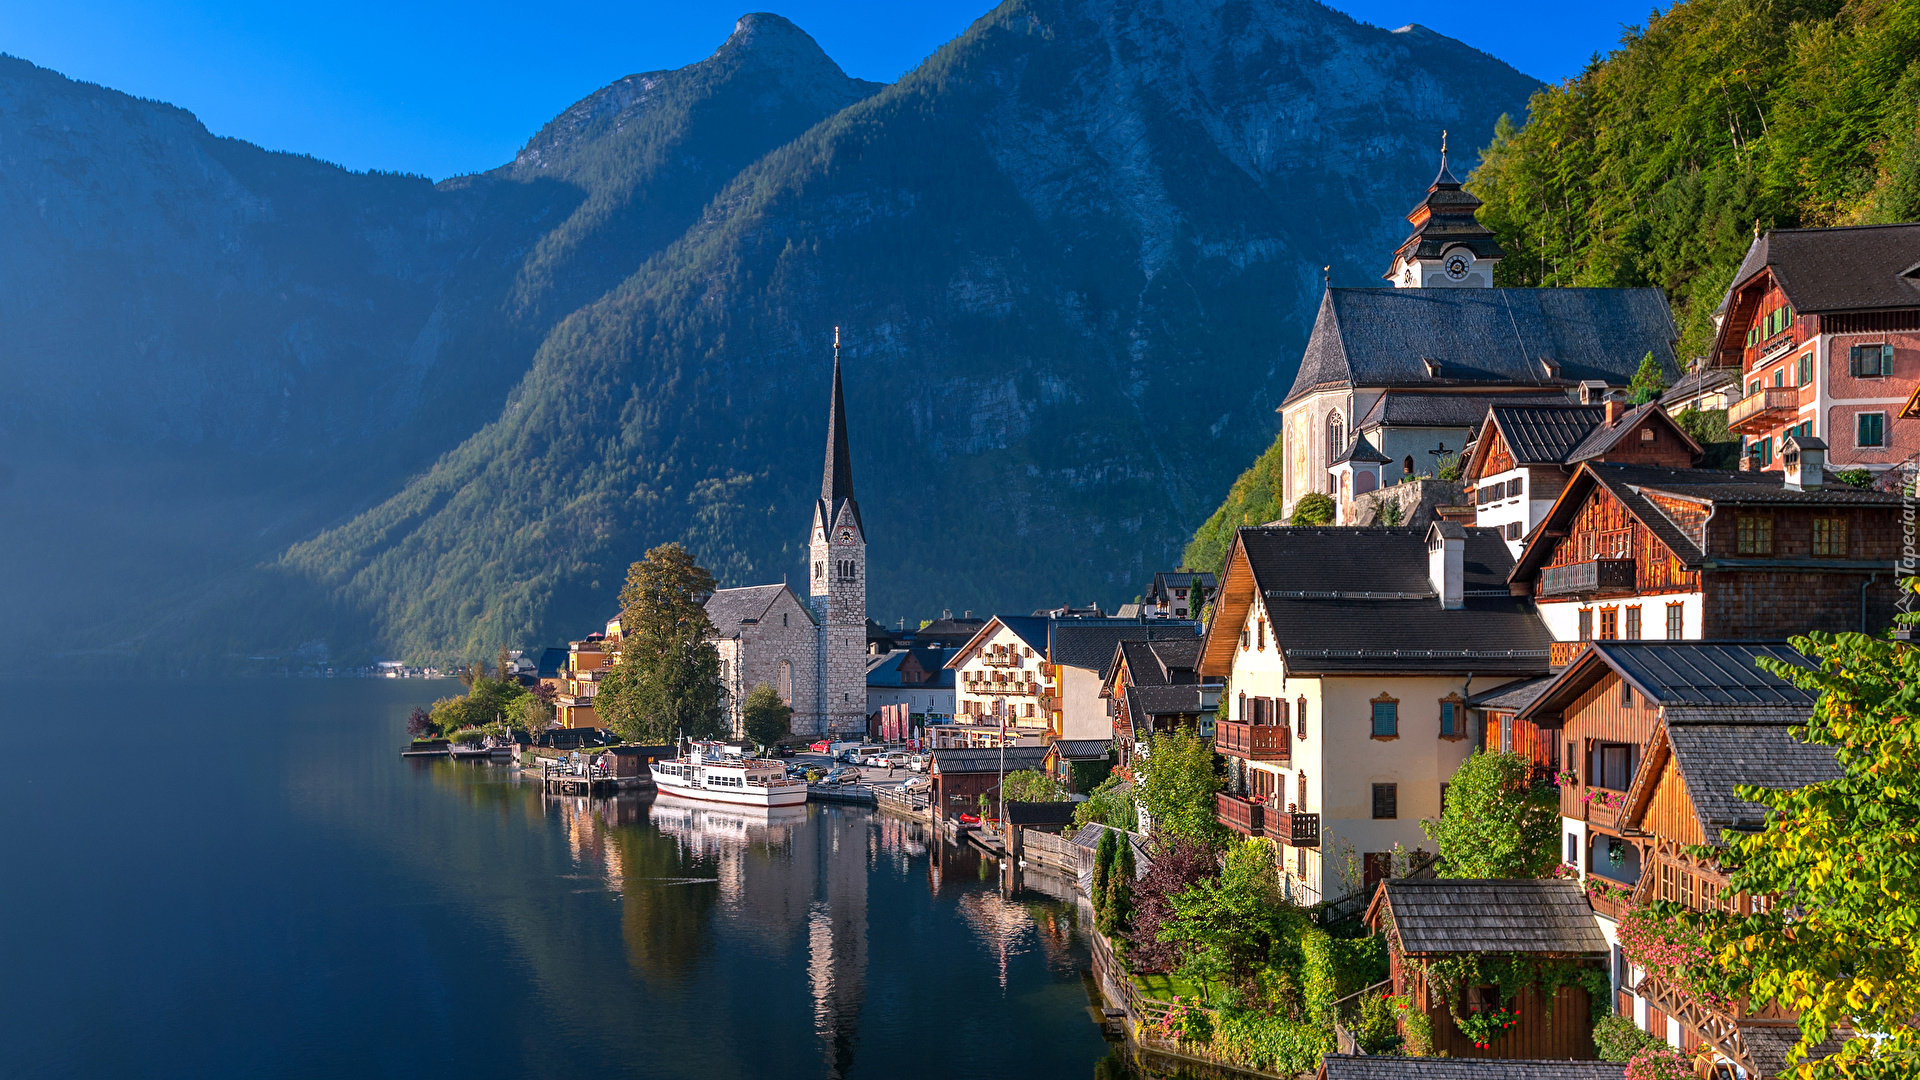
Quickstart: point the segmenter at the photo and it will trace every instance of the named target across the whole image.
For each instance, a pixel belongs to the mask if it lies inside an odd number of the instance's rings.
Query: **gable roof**
[[[1375,448],[1362,432],[1356,431],[1346,450],[1331,462],[1329,466],[1336,466],[1345,463],[1372,463],[1381,464],[1388,463],[1392,460]]]
[[[1046,747],[1011,746],[1004,748],[972,748],[938,749],[933,751],[933,772],[943,774],[965,774],[994,773],[1000,770],[1003,762],[1006,773],[1027,769],[1038,770],[1044,766]]]
[[[1198,640],[1200,625],[1197,621],[1164,619],[1140,621],[1077,618],[1053,620],[1048,624],[1048,647],[1044,653],[1049,662],[1094,671],[1105,677],[1117,653],[1117,645],[1123,641],[1174,640]]]
[[[1795,736],[1795,727],[1777,724],[1671,724],[1663,731],[1676,767],[1682,778],[1705,838],[1719,846],[1723,829],[1757,831],[1765,826],[1768,811],[1764,806],[1739,798],[1735,788],[1746,785],[1786,791],[1842,777],[1844,773],[1831,746],[1804,743]]]
[[[1184,571],[1156,572],[1147,595],[1151,597],[1170,596],[1170,590],[1182,588],[1192,589],[1196,587],[1207,590],[1213,589],[1216,584],[1216,576],[1212,572]]]
[[[1108,756],[1108,741],[1101,739],[1088,739],[1072,740],[1058,739],[1049,744],[1049,750],[1057,752],[1059,756],[1067,760],[1094,760],[1103,759]]]
[[[546,647],[542,652],[536,671],[536,678],[556,678],[568,662],[569,649],[562,647]]]
[[[1484,383],[1522,384],[1548,388],[1596,378],[1614,385],[1627,385],[1644,355],[1651,351],[1668,380],[1679,375],[1673,346],[1678,336],[1664,295],[1657,289],[1558,288],[1380,289],[1327,289],[1287,403],[1316,389],[1346,386],[1415,387]],[[1430,375],[1427,360],[1439,364],[1440,378]]]
[[[1668,516],[1647,496],[1658,495],[1706,506],[1812,506],[1895,507],[1900,501],[1896,494],[1834,485],[1803,491],[1786,488],[1784,473],[1776,470],[1728,472],[1706,469],[1683,469],[1584,461],[1527,540],[1510,578],[1513,583],[1529,583],[1547,563],[1595,488],[1603,488],[1617,500],[1689,569],[1698,569],[1705,561],[1703,523],[1684,525]]]
[[[782,592],[792,593],[787,584],[773,584],[716,590],[703,607],[720,638],[738,638],[741,624],[762,619]],[[811,623],[815,619],[806,604],[795,593],[794,600]]]
[[[1007,823],[1015,825],[1066,825],[1071,824],[1076,803],[1068,801],[1025,802],[1009,800],[1003,805]]]
[[[1554,390],[1546,392],[1513,392],[1501,394],[1484,393],[1392,391],[1381,394],[1353,427],[1357,431],[1378,426],[1469,428],[1477,429],[1491,408],[1504,406],[1527,407],[1553,407],[1564,404],[1568,401],[1565,391]]]
[[[1202,642],[1196,635],[1190,638],[1143,640],[1126,639],[1117,643],[1114,657],[1109,660],[1105,669],[1107,679],[1111,680],[1120,671],[1123,660],[1132,686],[1162,686],[1184,681],[1199,682],[1196,670]]]
[[[1326,1080],[1624,1080],[1626,1064],[1600,1061],[1452,1058],[1325,1054],[1319,1075]]]
[[[1771,719],[1782,725],[1802,724],[1814,705],[1814,696],[1758,667],[1754,661],[1764,656],[1806,667],[1812,663],[1785,642],[1733,641],[1599,641],[1589,643],[1537,698],[1519,711],[1518,718],[1535,721],[1560,714],[1611,672],[1619,675],[1643,696],[1664,708],[1669,723],[1739,719],[1752,723]]]
[[[1009,631],[1039,656],[1046,656],[1047,626],[1049,620],[1044,617],[995,615],[982,624],[967,642],[951,652],[945,661],[945,666],[952,668],[960,667],[1003,628]]]
[[[1383,885],[1374,907],[1385,909],[1403,952],[1415,955],[1492,952],[1519,952],[1570,955],[1607,955],[1609,947],[1580,884],[1568,879],[1388,879]]]
[[[1546,675],[1514,682],[1474,696],[1468,699],[1468,706],[1490,711],[1517,711],[1532,703],[1554,682],[1554,676]]]
[[[1511,595],[1505,581],[1513,561],[1499,528],[1465,528],[1463,607],[1444,609],[1429,580],[1426,530],[1400,527],[1242,527],[1230,549],[1223,595],[1203,653],[1202,672],[1221,675],[1229,670],[1247,605],[1257,596],[1264,604],[1288,670],[1294,673],[1446,672],[1473,671],[1488,675],[1546,673],[1551,636],[1529,597]]]
[[[1774,279],[1797,312],[1803,313],[1920,307],[1920,275],[1916,275],[1916,264],[1920,264],[1920,223],[1813,229],[1773,229],[1754,239],[1718,310],[1726,311],[1734,294],[1764,269],[1772,268]]]
[[[1495,441],[1486,437],[1487,428],[1497,431],[1509,454],[1518,465],[1559,464],[1604,420],[1604,407],[1563,403],[1559,404],[1517,405],[1491,405],[1480,436],[1476,441],[1474,453],[1463,475],[1476,480],[1482,473]]]
[[[1615,449],[1627,435],[1639,428],[1643,421],[1650,421],[1656,426],[1662,427],[1680,438],[1697,460],[1704,451],[1697,442],[1674,422],[1657,402],[1650,402],[1626,410],[1611,426],[1603,422],[1596,425],[1582,442],[1567,454],[1568,463],[1587,460],[1601,456]]]
[[[1203,706],[1203,687],[1197,683],[1173,685],[1134,687],[1127,691],[1130,715],[1137,720],[1144,716],[1195,714],[1207,711]]]
[[[896,649],[873,660],[869,665],[867,673],[867,686],[874,687],[938,690],[955,688],[955,671],[944,665],[948,650],[918,645],[902,649]],[[913,656],[930,677],[929,681],[908,683],[902,681],[901,668],[908,656]]]

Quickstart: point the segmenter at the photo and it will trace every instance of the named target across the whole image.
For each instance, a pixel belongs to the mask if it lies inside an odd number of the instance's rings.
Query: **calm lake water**
[[[1089,1017],[1081,974],[1088,957],[1071,908],[1031,891],[1007,899],[976,858],[940,846],[917,825],[867,811],[814,805],[770,818],[647,798],[593,801],[547,798],[500,767],[397,757],[410,707],[458,689],[445,681],[339,680],[218,683],[16,685],[16,763],[0,792],[0,1077],[636,1077],[718,1080],[733,1077],[1090,1077],[1108,1049]],[[44,709],[87,735],[81,751],[40,744],[21,721]]]

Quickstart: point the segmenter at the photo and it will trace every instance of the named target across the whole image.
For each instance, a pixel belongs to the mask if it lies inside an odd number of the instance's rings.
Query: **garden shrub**
[[[1322,1056],[1335,1050],[1335,1040],[1331,1031],[1313,1023],[1291,1021],[1248,1010],[1222,1009],[1217,1016],[1212,1045],[1217,1054],[1248,1067],[1293,1075],[1315,1072]]]

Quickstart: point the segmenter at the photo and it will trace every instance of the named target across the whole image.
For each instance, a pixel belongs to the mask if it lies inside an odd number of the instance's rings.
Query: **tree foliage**
[[[1289,525],[1300,526],[1325,525],[1333,522],[1337,511],[1337,506],[1332,497],[1323,493],[1315,492],[1303,496],[1296,504],[1293,512],[1288,521]]]
[[[1150,841],[1151,860],[1146,872],[1136,883],[1132,924],[1128,933],[1130,961],[1141,971],[1168,971],[1175,966],[1178,956],[1175,946],[1159,937],[1160,928],[1174,916],[1173,899],[1192,885],[1218,872],[1216,848],[1211,843],[1157,833]]]
[[[1015,802],[1063,802],[1069,800],[1070,794],[1064,785],[1054,778],[1042,772],[1028,769],[1008,773],[1001,782],[1005,800]]]
[[[1134,785],[1119,774],[1111,774],[1090,793],[1088,799],[1075,807],[1074,826],[1078,828],[1090,823],[1098,823],[1130,832],[1137,831],[1138,827]]]
[[[1733,470],[1738,467],[1741,448],[1741,437],[1731,432],[1727,425],[1727,410],[1701,410],[1687,409],[1671,416],[1677,425],[1701,446],[1705,453],[1697,465],[1702,468]]]
[[[1183,563],[1196,571],[1219,573],[1236,532],[1240,527],[1258,525],[1280,520],[1282,515],[1284,471],[1283,438],[1276,437],[1270,447],[1236,478],[1221,505],[1195,533],[1184,550]]]
[[[1195,882],[1171,899],[1172,915],[1158,926],[1157,938],[1176,947],[1181,972],[1205,989],[1211,1001],[1220,990],[1247,982],[1256,964],[1266,959],[1280,936],[1282,919],[1293,909],[1282,900],[1273,843],[1263,838],[1248,838],[1226,850],[1225,864],[1220,873]]]
[[[1155,733],[1150,744],[1150,753],[1141,766],[1144,775],[1140,785],[1141,800],[1151,819],[1153,830],[1196,843],[1209,844],[1217,842],[1224,833],[1216,818],[1216,796],[1222,785],[1215,764],[1212,744],[1189,732]]]
[[[1524,129],[1503,118],[1467,186],[1486,203],[1481,215],[1508,254],[1495,271],[1500,285],[1658,286],[1676,306],[1683,358],[1702,354],[1713,332],[1711,316],[1752,239],[1752,229],[1910,220],[1920,215],[1920,143],[1916,143],[1916,104],[1920,104],[1920,7],[1911,0],[1686,0],[1625,31],[1620,48],[1573,79],[1534,95]]]
[[[753,686],[743,705],[743,724],[746,737],[761,746],[769,746],[791,733],[792,708],[781,700],[776,690],[764,681]]]
[[[718,653],[712,642],[714,630],[702,603],[714,591],[715,579],[677,542],[654,547],[630,567],[621,595],[623,636],[614,663],[595,697],[596,710],[622,737],[641,742],[667,742],[679,736],[707,738],[725,735]]]
[[[1420,821],[1421,829],[1435,842],[1443,862],[1443,876],[1454,878],[1532,878],[1544,876],[1560,862],[1558,848],[1561,825],[1558,788],[1534,780],[1532,761],[1522,754],[1474,752],[1447,784],[1441,818]]]
[[[1630,382],[1631,404],[1639,405],[1658,400],[1661,394],[1669,385],[1660,366],[1656,361],[1651,351],[1645,354]]]
[[[1720,912],[1685,916],[1701,926],[1731,992],[1750,997],[1755,1008],[1773,1001],[1798,1012],[1803,1039],[1797,1055],[1823,1040],[1835,1025],[1849,1021],[1855,1031],[1877,1036],[1852,1038],[1834,1057],[1801,1064],[1802,1078],[1893,1078],[1920,1074],[1920,1069],[1920,855],[1920,649],[1903,642],[1817,632],[1791,642],[1819,665],[1816,671],[1762,657],[1761,667],[1821,697],[1800,736],[1806,743],[1832,747],[1844,776],[1788,792],[1743,786],[1738,794],[1769,809],[1767,828],[1754,834],[1726,833],[1732,890],[1777,899],[1762,913],[1743,916]]]

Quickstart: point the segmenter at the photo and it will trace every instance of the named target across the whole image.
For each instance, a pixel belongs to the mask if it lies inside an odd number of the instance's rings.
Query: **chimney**
[[[1618,399],[1610,398],[1604,402],[1606,426],[1611,427],[1617,423],[1623,412],[1622,404]]]
[[[1786,489],[1797,491],[1819,490],[1823,487],[1825,458],[1828,445],[1818,437],[1793,435],[1782,441],[1781,449]]]
[[[1455,521],[1437,520],[1428,528],[1427,537],[1429,556],[1429,580],[1444,609],[1459,609],[1463,607],[1464,549],[1466,537],[1465,529]]]

